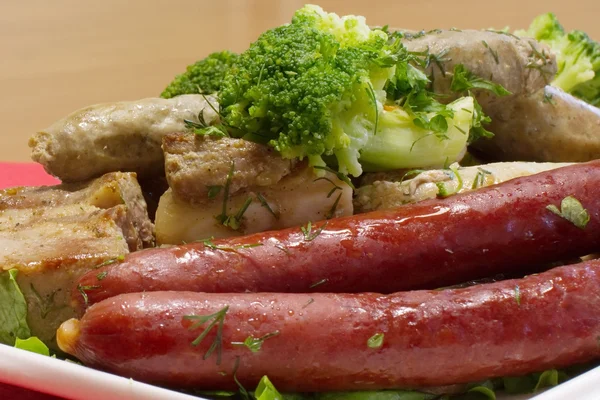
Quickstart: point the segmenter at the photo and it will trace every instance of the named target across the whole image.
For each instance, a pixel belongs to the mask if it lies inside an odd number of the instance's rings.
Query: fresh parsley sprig
[[[482,78],[474,74],[470,71],[462,64],[457,64],[454,68],[453,77],[451,83],[451,90],[458,93],[466,92],[473,89],[482,89],[490,91],[497,96],[504,96],[512,94],[512,93],[499,84],[493,82]]]

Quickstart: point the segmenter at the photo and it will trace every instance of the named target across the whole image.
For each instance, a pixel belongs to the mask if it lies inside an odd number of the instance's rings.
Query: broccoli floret
[[[600,107],[600,42],[592,42],[583,32],[579,33],[585,35],[587,43],[591,43],[588,49],[587,53],[589,57],[594,74],[593,78],[576,86],[573,90],[572,94],[593,105]]]
[[[236,63],[239,56],[229,51],[222,51],[213,53],[201,60],[187,67],[186,72],[175,77],[174,79],[161,94],[161,98],[170,98],[184,94],[209,93],[213,93],[219,90],[226,72],[230,67]]]
[[[553,13],[548,13],[536,17],[527,31],[516,31],[516,35],[531,37],[550,46],[557,59],[558,68],[556,76],[551,84],[592,104],[596,105],[600,104],[600,44],[590,39],[584,32],[576,30],[567,34]]]
[[[464,149],[471,124],[461,126],[465,133],[458,136],[448,133],[454,126],[453,108],[439,104],[425,88],[429,82],[426,76],[414,65],[415,59],[402,45],[397,36],[380,29],[370,29],[363,17],[355,16],[340,17],[323,11],[320,7],[308,5],[295,13],[291,23],[265,32],[241,55],[236,65],[228,71],[219,94],[223,121],[233,136],[270,144],[286,158],[308,158],[311,165],[322,166],[326,163],[342,172],[357,176],[361,174],[364,166],[371,170],[438,165],[455,160]],[[421,141],[426,135],[433,138]],[[427,152],[432,145],[435,149]]]

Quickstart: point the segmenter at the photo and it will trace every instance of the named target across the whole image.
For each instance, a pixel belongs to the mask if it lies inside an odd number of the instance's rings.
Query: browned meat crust
[[[240,139],[226,138],[214,138],[183,133],[174,133],[165,136],[163,140],[163,148],[165,156],[165,167],[168,183],[174,194],[180,199],[193,203],[207,199],[209,187],[223,184],[234,162],[234,168],[230,185],[230,195],[242,189],[249,187],[262,187],[274,185],[291,172],[294,165],[294,161],[282,159],[279,154],[267,146]]]
[[[19,187],[0,191],[0,213],[6,210],[24,209],[49,210],[55,207],[69,205],[89,205],[103,209],[107,209],[123,203],[127,209],[126,218],[129,224],[135,228],[127,238],[131,251],[144,247],[150,247],[154,244],[153,225],[147,215],[146,204],[136,177],[136,173],[127,173],[117,172],[107,174],[95,180],[79,183],[40,187]]]

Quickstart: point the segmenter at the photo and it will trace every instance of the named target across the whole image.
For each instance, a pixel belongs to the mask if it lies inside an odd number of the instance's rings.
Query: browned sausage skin
[[[469,30],[436,30],[426,33],[409,33],[402,41],[409,51],[426,52],[434,57],[425,70],[432,83],[432,88],[435,93],[453,95],[451,88],[454,67],[459,64],[464,65],[467,70],[480,77],[501,85],[515,96],[525,96],[536,92],[552,80],[557,70],[555,56],[546,45],[529,38],[522,38],[502,32]],[[488,103],[493,106],[497,98],[487,92],[474,90],[474,93],[486,111]],[[530,68],[533,63],[538,68]]]
[[[492,122],[487,128],[496,135],[491,139],[477,141],[472,145],[491,157],[502,160],[519,160],[565,162],[583,162],[600,158],[600,108],[595,107],[557,88],[546,86],[544,90],[528,96],[518,96],[503,102],[501,107],[490,107],[484,111],[492,118]]]
[[[239,356],[238,380],[252,388],[265,373],[281,391],[321,391],[425,387],[467,382],[508,375],[516,375],[588,361],[600,357],[600,261],[589,262],[563,267],[520,279],[473,286],[468,288],[397,293],[392,295],[367,294],[273,294],[269,293],[215,294],[184,292],[157,292],[119,295],[90,307],[82,319],[65,323],[58,333],[58,340],[63,350],[74,355],[88,365],[153,383],[171,386],[213,389],[236,388],[232,376],[235,360]],[[184,318],[190,315],[203,316],[226,308],[221,336],[217,337],[217,324],[197,346],[191,345],[212,320],[195,329],[189,329],[193,322]],[[232,343],[245,341],[248,337],[261,338],[270,335],[256,352]],[[222,345],[221,363],[217,365],[217,350],[204,359],[209,347],[216,341]],[[367,342],[377,334],[383,334],[381,345]]]
[[[585,255],[598,250],[600,229],[600,160],[516,179],[493,186],[439,200],[426,201],[392,210],[378,211],[316,223],[309,230],[294,228],[214,241],[208,245],[199,242],[175,247],[146,250],[130,254],[124,260],[91,272],[82,277],[73,293],[75,302],[83,302],[82,290],[90,304],[121,293],[166,290],[209,292],[361,292],[368,291],[384,293],[423,288],[436,288],[501,273],[522,272],[533,265]],[[558,205],[566,196],[575,196],[589,212],[591,218],[584,230],[546,209],[549,204]]]

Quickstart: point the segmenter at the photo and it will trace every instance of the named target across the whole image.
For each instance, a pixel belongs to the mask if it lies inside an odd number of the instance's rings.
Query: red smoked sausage
[[[57,335],[59,346],[88,365],[129,377],[161,385],[207,389],[236,389],[232,374],[237,356],[239,360],[237,377],[245,387],[253,388],[265,373],[281,391],[325,391],[437,386],[476,381],[507,375],[514,376],[588,361],[600,357],[600,261],[589,262],[557,268],[538,275],[458,289],[406,292],[389,295],[372,294],[297,294],[251,293],[225,294],[182,292],[159,292],[123,294],[91,306],[80,321],[72,320],[64,323]],[[218,323],[197,346],[191,344],[214,319],[209,320],[196,329],[189,329],[193,322],[183,318],[189,315],[204,316],[227,308],[221,338],[217,337]],[[259,351],[253,352],[245,346],[233,345],[250,337],[258,338],[275,334],[264,340]],[[222,361],[217,365],[217,350],[203,360],[212,343],[222,344]],[[378,334],[384,334],[380,345],[374,339],[371,348],[367,342]]]
[[[441,287],[501,273],[524,272],[532,266],[592,253],[600,248],[600,161],[593,161],[511,180],[504,183],[441,199],[430,200],[396,209],[366,213],[314,224],[310,233],[297,228],[259,233],[243,237],[215,240],[212,247],[199,242],[175,247],[145,250],[127,255],[124,260],[91,272],[81,278],[79,288],[73,292],[74,299],[81,303],[83,290],[90,304],[121,293],[166,290],[209,292],[364,292],[368,291],[384,293],[413,289]],[[545,208],[551,204],[560,207],[561,199],[574,195],[589,212],[591,218],[584,230]]]

